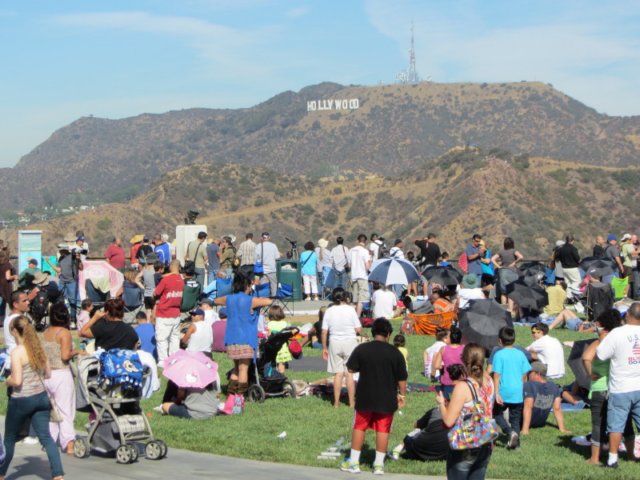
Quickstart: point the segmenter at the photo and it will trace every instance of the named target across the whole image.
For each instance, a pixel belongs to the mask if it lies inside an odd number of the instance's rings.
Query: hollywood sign
[[[307,112],[330,110],[353,110],[359,108],[359,99],[333,99],[313,100],[307,102]]]

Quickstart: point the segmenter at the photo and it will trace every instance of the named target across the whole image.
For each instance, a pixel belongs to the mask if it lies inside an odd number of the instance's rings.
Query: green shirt
[[[593,392],[606,392],[608,388],[609,360],[603,361],[596,356],[593,360],[592,365],[592,372],[600,376],[597,380],[592,381],[590,390],[589,395],[590,400]]]
[[[635,246],[628,242],[622,246],[621,252],[624,257],[623,264],[623,266],[628,267],[632,267],[633,265],[633,260],[632,255],[635,250]]]

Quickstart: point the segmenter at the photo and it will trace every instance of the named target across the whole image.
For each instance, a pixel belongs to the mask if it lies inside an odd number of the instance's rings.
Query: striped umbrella
[[[388,258],[378,260],[373,263],[371,271],[368,278],[370,282],[377,282],[386,285],[407,285],[419,279],[419,275],[415,267],[409,261],[400,259]]]

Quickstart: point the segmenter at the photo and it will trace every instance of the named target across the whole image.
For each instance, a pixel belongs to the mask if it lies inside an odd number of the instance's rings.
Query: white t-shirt
[[[437,378],[440,376],[440,371],[436,370],[434,373],[432,370],[432,365],[435,355],[447,344],[442,341],[437,341],[432,345],[425,349],[426,354],[425,371],[424,373],[427,378],[432,375]]]
[[[11,321],[21,315],[19,314],[11,314],[6,316],[4,320],[3,329],[6,352],[9,356],[11,354],[12,350],[16,348],[17,344],[15,339],[10,332],[10,327]]]
[[[349,263],[351,267],[351,280],[354,281],[361,279],[368,279],[367,263],[370,259],[369,251],[361,245],[358,245],[349,251]]]
[[[399,247],[394,246],[390,249],[389,254],[391,258],[398,259],[405,259],[405,256],[403,250]]]
[[[377,259],[379,256],[379,251],[380,245],[376,242],[371,242],[368,247],[373,259]]]
[[[527,351],[538,353],[538,359],[547,366],[547,378],[553,379],[563,377],[565,373],[564,353],[562,343],[556,338],[548,335],[544,335],[527,347]]]
[[[276,260],[280,258],[280,254],[276,245],[269,241],[265,241],[257,244],[255,249],[256,255],[256,260],[260,260],[262,262],[264,273],[276,273]],[[261,255],[264,254],[264,257]]]
[[[486,298],[482,289],[480,288],[475,288],[469,289],[465,288],[461,288],[458,292],[459,304],[459,308],[463,309],[467,308],[470,300],[481,300]]]
[[[349,250],[346,246],[342,245],[338,245],[331,250],[332,262],[334,268],[339,272],[343,272],[349,255]]]
[[[210,326],[214,323],[220,320],[218,313],[215,310],[212,309],[208,310],[204,310],[204,322]]]
[[[323,318],[322,329],[328,331],[331,341],[338,340],[354,339],[357,337],[355,329],[361,328],[361,324],[355,309],[349,305],[333,305],[327,309]]]
[[[393,314],[397,301],[395,293],[390,290],[383,290],[382,288],[375,291],[372,296],[373,310],[373,318],[378,318],[382,317],[390,320],[393,318]]]
[[[609,393],[624,393],[640,390],[640,326],[636,325],[625,325],[614,329],[603,339],[597,349],[597,355],[600,360],[610,360],[609,379]]]

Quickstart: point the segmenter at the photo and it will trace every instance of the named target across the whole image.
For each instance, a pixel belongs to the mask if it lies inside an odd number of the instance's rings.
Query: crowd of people
[[[624,295],[635,299],[640,288],[637,260],[640,248],[636,235],[623,234],[619,248],[616,236],[597,237],[592,256],[610,259],[616,270],[607,278],[585,275],[579,267],[581,259],[572,236],[558,242],[546,265],[545,288],[549,303],[539,310],[521,307],[508,296],[508,286],[519,278],[518,267],[526,260],[511,238],[504,238],[503,248],[492,254],[481,235],[473,235],[457,265],[464,273],[458,286],[428,281],[430,267],[453,267],[432,233],[413,241],[414,251],[397,238],[389,250],[380,236],[359,234],[351,247],[339,236],[331,249],[329,240],[307,241],[298,259],[305,300],[331,299],[304,342],[311,345],[314,332],[333,379],[333,406],[339,408],[344,384],[349,406],[356,410],[350,454],[340,468],[357,474],[366,429],[376,430],[375,474],[383,474],[393,413],[406,403],[408,352],[403,334],[394,336],[391,321],[419,303],[430,313],[460,312],[479,300],[494,298],[515,319],[530,326],[533,342],[525,349],[515,347],[515,329],[506,326],[500,330],[499,344],[492,353],[473,343],[465,343],[459,328],[437,331],[436,343],[424,351],[424,375],[438,384],[437,407],[427,413],[389,456],[428,459],[446,458],[449,478],[484,478],[495,437],[463,439],[470,418],[481,419],[483,429],[503,432],[507,449],[517,450],[530,429],[544,426],[551,411],[561,432],[567,432],[560,404],[566,393],[553,382],[565,376],[564,346],[549,333],[556,328],[596,332],[598,338],[583,353],[584,366],[593,380],[587,398],[592,413],[591,464],[599,463],[603,439],[609,435],[608,467],[617,467],[619,443],[631,439],[631,419],[640,424],[640,402],[634,382],[640,379],[636,342],[640,337],[640,303],[631,304],[623,318],[618,311],[609,307],[587,322],[570,304],[593,282],[609,284],[616,278],[627,279]],[[135,236],[127,256],[120,238],[115,237],[104,253],[105,261],[125,275],[121,290],[97,309],[90,299],[79,301],[78,276],[90,251],[84,232],[77,232],[74,244],[59,243],[57,262],[50,262],[53,277],[43,273],[36,258],[20,273],[14,268],[7,245],[0,245],[0,294],[5,312],[3,325],[9,375],[10,398],[5,439],[6,458],[0,466],[0,477],[6,473],[24,418],[33,418],[32,429],[46,450],[54,479],[63,476],[58,448],[73,454],[75,397],[69,362],[75,357],[100,349],[139,349],[150,354],[160,367],[181,348],[211,356],[216,343],[222,343],[233,364],[223,404],[219,404],[220,384],[211,384],[203,389],[186,389],[170,384],[158,411],[183,418],[206,419],[216,414],[241,414],[249,385],[249,369],[257,354],[259,338],[280,332],[288,326],[282,307],[272,304],[278,293],[277,260],[283,256],[266,231],[256,244],[250,232],[236,249],[233,234],[212,240],[204,231],[186,245],[184,258],[179,261],[167,235]],[[418,280],[404,285],[371,284],[369,274],[375,261],[387,258],[411,262],[420,273]],[[29,315],[43,291],[50,302],[48,327],[39,336]],[[63,420],[44,427],[51,406],[47,394],[54,398]],[[276,368],[282,375],[292,358],[285,345],[276,358]],[[363,316],[372,316],[371,341],[362,343]],[[127,317],[132,296],[142,300],[133,318]],[[82,348],[75,348],[71,329],[76,327]],[[448,432],[447,449],[434,448]],[[227,282],[230,291],[211,290]],[[216,332],[215,324],[224,321],[224,330]]]

